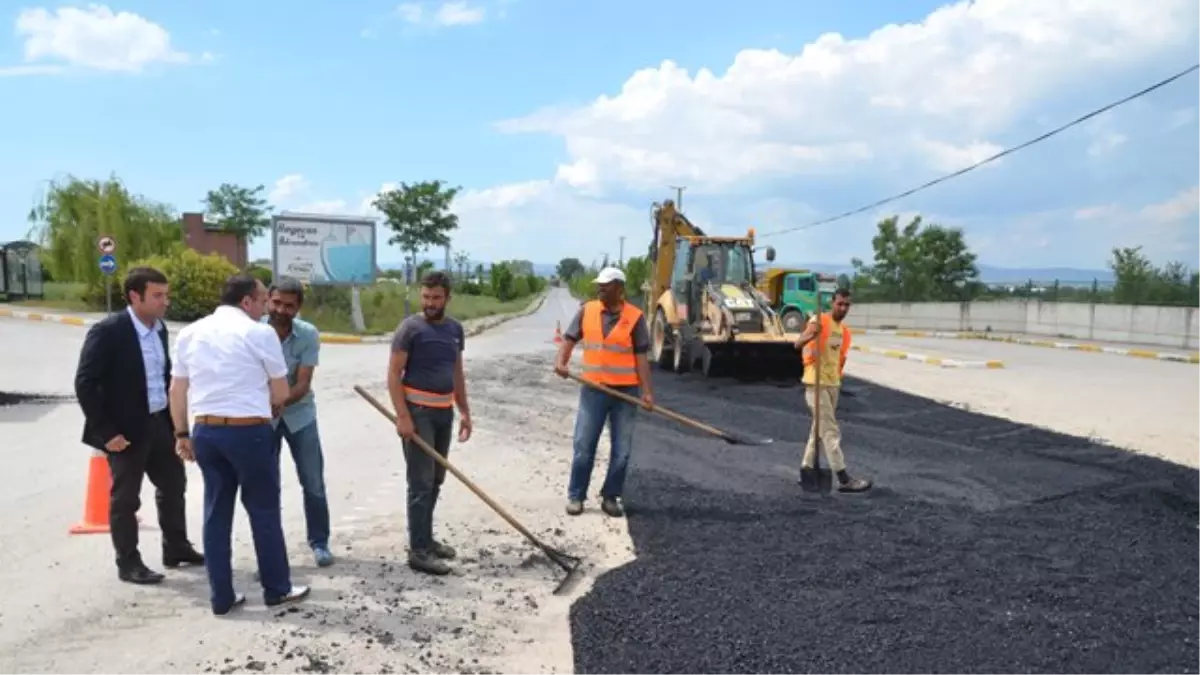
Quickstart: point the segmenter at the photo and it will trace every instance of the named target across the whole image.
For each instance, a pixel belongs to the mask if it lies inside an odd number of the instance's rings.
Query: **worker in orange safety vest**
[[[851,345],[851,330],[844,322],[851,305],[850,290],[838,289],[834,294],[831,313],[820,315],[820,325],[816,315],[810,318],[805,330],[794,345],[802,354],[806,403],[813,414],[813,423],[801,463],[801,484],[816,485],[819,479],[816,466],[818,439],[816,433],[819,413],[820,440],[828,458],[830,467],[837,477],[840,492],[860,492],[871,489],[871,481],[848,476],[841,444],[841,432],[835,413],[838,404],[843,372]],[[819,386],[816,366],[818,349],[822,349]],[[819,412],[817,404],[820,396]]]
[[[583,351],[582,379],[603,385],[641,400],[646,409],[654,408],[647,354],[650,346],[649,330],[642,311],[625,300],[625,275],[619,268],[607,267],[596,277],[597,299],[584,303],[565,331],[555,364],[555,372],[565,379],[575,344],[581,344]],[[574,431],[572,468],[569,479],[567,513],[574,516],[582,513],[600,436],[606,422],[610,425],[610,459],[606,479],[600,491],[601,509],[610,517],[622,517],[625,511],[621,502],[632,445],[633,431],[637,410],[636,406],[589,386],[581,386],[579,404]]]

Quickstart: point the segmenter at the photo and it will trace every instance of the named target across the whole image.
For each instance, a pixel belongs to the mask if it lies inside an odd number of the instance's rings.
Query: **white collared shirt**
[[[140,320],[129,305],[127,311],[133,323],[139,342],[145,374],[148,405],[150,415],[168,408],[168,395],[164,376],[166,356],[160,333],[165,329],[161,321],[156,319],[153,328],[147,326]]]
[[[172,375],[188,379],[189,406],[192,416],[207,415],[233,417],[272,417],[268,380],[286,377],[288,370],[278,335],[271,326],[254,321],[241,308],[222,305],[210,315],[183,328],[176,339],[176,354]]]

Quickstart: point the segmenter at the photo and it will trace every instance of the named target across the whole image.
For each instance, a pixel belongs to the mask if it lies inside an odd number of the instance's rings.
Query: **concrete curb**
[[[513,319],[530,315],[540,309],[547,297],[547,293],[543,292],[524,309],[517,312],[478,318],[464,321],[464,329],[468,337],[475,336]],[[97,319],[61,314],[20,310],[0,307],[0,317],[49,322],[77,326],[87,326],[97,323]],[[337,344],[371,344],[388,343],[392,340],[392,335],[379,335],[365,336],[336,333],[320,333],[320,343]]]
[[[1064,342],[1051,340],[995,335],[986,333],[974,332],[921,331],[911,330],[877,330],[871,329],[860,332],[871,335],[882,335],[898,337],[983,340],[994,342],[1093,353],[1100,353],[1171,362],[1200,364],[1200,353],[1185,354],[1134,348],[1111,347],[1087,343]]]
[[[1005,369],[1005,362],[997,360],[973,361],[935,357],[922,354],[888,349],[882,349],[859,345],[852,345],[852,350],[902,360],[911,361],[943,368],[968,369]]]

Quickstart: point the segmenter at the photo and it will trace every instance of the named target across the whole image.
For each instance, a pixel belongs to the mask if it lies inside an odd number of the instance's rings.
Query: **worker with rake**
[[[409,566],[416,571],[437,575],[447,574],[452,570],[445,561],[456,557],[456,550],[433,537],[433,514],[445,476],[445,468],[422,450],[412,439],[417,435],[444,458],[448,456],[452,437],[455,405],[460,413],[458,442],[466,442],[471,435],[472,425],[466,391],[462,353],[464,348],[465,335],[462,324],[444,314],[452,292],[450,279],[444,272],[434,271],[423,277],[421,292],[422,313],[410,316],[402,321],[393,338],[387,376],[388,389],[395,412],[395,428],[404,441],[404,453],[407,469],[407,512],[410,550]]]
[[[584,303],[569,325],[557,355],[555,371],[560,377],[568,378],[568,367],[575,344],[580,343],[583,349],[582,379],[587,382],[604,385],[620,393],[640,399],[646,409],[654,408],[647,354],[650,346],[650,338],[644,313],[625,299],[625,275],[619,268],[607,267],[601,271],[595,280],[598,298]],[[607,475],[600,492],[602,511],[612,517],[621,517],[625,514],[621,502],[632,445],[633,430],[637,410],[634,404],[590,386],[582,386],[574,431],[572,465],[569,482],[566,512],[570,515],[581,515],[592,472],[598,443],[607,420],[609,426],[611,450]]]
[[[820,481],[817,459],[819,442],[827,454],[830,467],[837,477],[840,492],[864,492],[872,487],[871,481],[849,477],[841,445],[841,433],[835,413],[838,402],[844,368],[851,346],[851,332],[844,320],[851,306],[850,293],[848,289],[838,289],[834,294],[831,311],[828,315],[819,312],[810,319],[805,330],[794,345],[802,354],[806,402],[813,414],[813,423],[803,456],[801,468],[801,484],[815,487]]]

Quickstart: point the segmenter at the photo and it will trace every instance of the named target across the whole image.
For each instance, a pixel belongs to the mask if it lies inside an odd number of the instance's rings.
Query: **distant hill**
[[[1089,284],[1094,280],[1103,285],[1110,285],[1115,281],[1112,271],[1105,269],[1093,269],[1062,267],[1026,268],[1011,268],[980,264],[979,268],[981,279],[984,283],[1011,284],[1025,283],[1029,281],[1051,283],[1056,280],[1065,284]],[[769,266],[778,268],[782,267],[812,269],[833,274],[853,274],[853,268],[847,263],[839,264],[804,262],[776,261]],[[535,274],[545,277],[554,276],[557,263],[538,263],[533,263]],[[403,262],[386,262],[379,265],[384,270],[395,270],[403,268]],[[473,261],[469,264],[471,269],[481,262],[486,268],[491,262]],[[442,264],[442,259],[426,258],[438,266]]]

